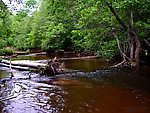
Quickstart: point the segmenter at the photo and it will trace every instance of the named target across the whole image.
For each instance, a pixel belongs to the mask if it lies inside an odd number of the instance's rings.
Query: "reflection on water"
[[[9,82],[9,86],[5,86],[6,89],[1,89],[6,91],[7,92],[3,92],[2,98],[3,96],[3,102],[5,102],[5,106],[3,110],[4,111],[6,111],[10,113],[17,111],[19,113],[26,113],[42,112],[54,112],[60,111],[63,107],[64,109],[64,103],[65,101],[63,97],[66,93],[66,92],[62,90],[62,88],[58,86],[54,86],[40,83],[35,82],[26,80],[21,80],[23,81],[18,81],[10,83]]]
[[[109,62],[105,62],[97,59],[89,60],[75,60],[65,61],[66,67],[71,69],[78,70],[77,72],[62,74],[51,77],[52,76],[41,76],[35,73],[31,73],[28,71],[21,71],[13,69],[14,77],[10,80],[10,75],[9,68],[4,67],[0,67],[0,112],[5,113],[66,113],[112,113],[128,113],[132,112],[145,113],[150,113],[150,77],[149,75],[150,71],[150,67],[143,67],[138,69],[128,70],[120,70],[116,69],[102,70],[102,66],[110,66]],[[36,60],[42,60],[37,57]],[[28,78],[30,73],[31,79]]]

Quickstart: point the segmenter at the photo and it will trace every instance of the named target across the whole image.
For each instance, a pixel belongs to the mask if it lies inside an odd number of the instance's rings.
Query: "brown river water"
[[[103,61],[99,59],[85,59],[83,60],[64,60],[65,66],[70,72],[54,76],[42,75],[42,76],[37,73],[33,73],[28,70],[13,69],[14,77],[10,80],[10,71],[8,67],[3,66],[3,64],[0,64],[0,113],[150,113],[150,67],[145,66],[135,69],[130,70],[128,69],[113,69],[103,68],[112,65],[112,62]],[[31,56],[29,57],[22,57],[15,60],[30,60],[45,63],[52,57],[46,56]],[[31,78],[28,78],[30,74]]]

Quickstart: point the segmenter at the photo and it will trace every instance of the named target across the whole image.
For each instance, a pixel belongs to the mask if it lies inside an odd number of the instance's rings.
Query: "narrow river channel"
[[[150,67],[145,66],[135,69],[131,70],[109,69],[104,69],[103,67],[112,65],[112,63],[110,62],[103,61],[99,59],[86,59],[82,60],[66,60],[64,61],[66,68],[71,71],[68,73],[61,74],[54,76],[40,75],[37,73],[33,73],[28,70],[26,71],[17,69],[13,69],[14,77],[10,80],[10,71],[8,67],[4,67],[1,63],[0,66],[0,113],[150,113]],[[52,57],[46,56],[31,56],[29,57],[22,57],[15,60],[30,60],[45,63]],[[31,78],[28,78],[30,74]]]

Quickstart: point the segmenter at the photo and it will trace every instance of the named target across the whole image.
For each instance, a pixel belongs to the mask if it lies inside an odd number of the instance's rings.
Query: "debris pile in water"
[[[56,56],[53,60],[49,61],[47,65],[45,66],[41,66],[43,67],[39,66],[38,70],[40,74],[52,75],[60,73],[66,70],[65,69],[64,63],[62,63],[59,67],[58,59],[57,61]]]

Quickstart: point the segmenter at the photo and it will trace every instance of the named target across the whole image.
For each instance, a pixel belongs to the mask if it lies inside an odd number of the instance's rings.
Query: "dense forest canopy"
[[[13,47],[24,50],[29,49],[40,49],[44,50],[71,51],[90,51],[102,56],[106,59],[111,59],[116,56],[121,55],[121,60],[135,60],[136,64],[140,64],[139,63],[140,56],[145,56],[141,58],[148,58],[150,51],[150,13],[150,0],[42,0],[40,3],[40,7],[35,11],[29,14],[36,5],[37,4],[36,0],[28,0],[24,9],[14,14],[9,10],[7,5],[1,0],[0,5],[0,48]],[[15,0],[22,3],[18,1],[24,1],[22,0]]]

